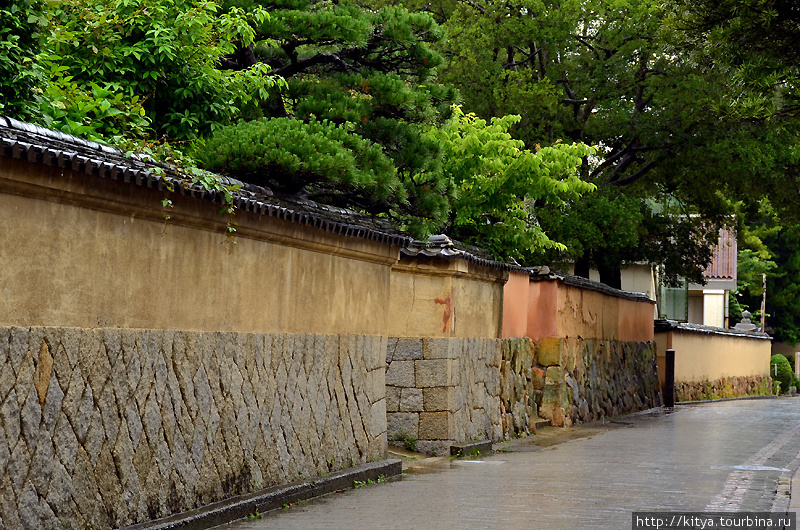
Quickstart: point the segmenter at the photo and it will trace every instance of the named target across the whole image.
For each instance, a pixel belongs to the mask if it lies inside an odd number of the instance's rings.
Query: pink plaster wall
[[[525,337],[528,325],[529,274],[518,272],[510,272],[508,280],[504,287],[503,294],[503,310],[502,337]]]
[[[526,274],[512,273],[504,289],[502,337],[529,337],[535,341],[547,337],[573,337],[634,342],[648,342],[653,340],[653,303],[617,297],[594,290],[568,285],[559,280],[529,281]]]
[[[529,282],[528,315],[526,336],[534,340],[538,340],[545,337],[558,337],[558,284],[554,281],[539,281],[537,282]]]

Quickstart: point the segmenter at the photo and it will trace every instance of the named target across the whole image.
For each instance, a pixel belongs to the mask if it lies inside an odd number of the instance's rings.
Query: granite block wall
[[[386,414],[384,364],[387,340],[380,336],[179,332],[157,330],[0,327],[0,528],[107,528],[127,525],[191,509],[232,496],[386,457]]]
[[[454,443],[480,439],[495,441],[534,433],[538,424],[548,423],[555,426],[565,426],[652,408],[662,404],[653,343],[554,338],[545,338],[535,342],[528,338],[484,339],[438,339],[394,338],[388,340],[386,383],[387,428],[389,440],[430,454],[449,454],[449,447]]]
[[[449,454],[449,447],[454,443],[474,439],[500,439],[499,371],[501,340],[478,338],[393,338],[388,340],[386,382],[387,428],[391,441],[429,454]]]

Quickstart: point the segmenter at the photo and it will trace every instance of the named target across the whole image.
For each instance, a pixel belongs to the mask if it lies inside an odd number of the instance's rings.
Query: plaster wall
[[[557,318],[559,303],[558,283],[554,282],[543,282],[529,282],[529,291],[527,315],[527,330],[525,335],[535,341],[545,337],[557,337],[560,331]]]
[[[528,299],[530,295],[530,286],[529,275],[526,271],[525,273],[512,271],[504,287],[503,294],[503,322],[502,337],[525,337],[527,331],[529,319],[529,308]]]
[[[724,291],[705,291],[703,294],[703,324],[708,326],[725,328],[725,296]]]
[[[504,291],[503,320],[503,337],[525,336],[537,341],[546,337],[597,339],[620,341],[649,342],[653,340],[653,304],[647,301],[627,299],[591,289],[570,285],[558,280],[528,281],[528,290],[524,288],[525,279],[522,274],[512,273]]]
[[[675,331],[657,333],[655,337],[660,378],[663,387],[664,381],[665,359],[666,349],[675,349],[675,382],[696,382],[713,381],[733,377],[769,376],[769,362],[771,354],[771,343],[769,339],[714,333],[679,332]]]
[[[653,324],[652,304],[608,295],[601,292],[567,285],[558,285],[558,337],[577,337],[618,341],[649,342],[653,340]]]
[[[386,335],[391,267],[398,257],[398,249],[367,240],[336,235],[321,230],[241,211],[229,219],[216,213],[220,206],[170,193],[174,208],[163,208],[160,203],[167,193],[43,166],[4,157],[0,159],[0,224],[3,228],[0,257],[0,325],[96,327],[261,332],[352,333]],[[234,237],[226,238],[226,221],[237,223]]]
[[[498,338],[501,332],[503,304],[503,284],[508,276],[506,272],[484,267],[459,259],[403,258],[393,267],[391,276],[389,317],[387,323],[388,334],[393,337],[466,338],[471,337]]]
[[[704,324],[704,310],[703,303],[704,301],[702,292],[690,291],[688,297],[688,310],[687,319],[689,323]]]
[[[656,300],[656,290],[655,279],[651,265],[637,264],[632,264],[623,268],[621,272],[621,288],[625,291],[642,293],[652,300]]]

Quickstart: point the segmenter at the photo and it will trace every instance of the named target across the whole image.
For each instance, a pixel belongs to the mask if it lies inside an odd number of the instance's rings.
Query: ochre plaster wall
[[[479,266],[460,259],[439,259],[403,257],[392,269],[390,296],[391,301],[388,322],[388,335],[394,337],[426,337],[435,338],[462,337],[498,338],[501,334],[503,287],[507,272]]]
[[[387,334],[388,298],[392,263],[398,258],[399,249],[360,238],[351,238],[247,212],[237,212],[232,221],[238,224],[234,238],[225,238],[226,218],[217,214],[220,206],[188,197],[170,195],[175,207],[164,209],[160,203],[167,193],[10,159],[0,157],[0,226],[3,230],[0,257],[0,325],[143,328],[215,331]]]
[[[733,377],[769,376],[771,345],[770,339],[754,338],[722,334],[684,333],[677,331],[656,333],[657,357],[662,387],[664,383],[665,357],[667,348],[675,349],[675,382],[696,382],[713,381]]]

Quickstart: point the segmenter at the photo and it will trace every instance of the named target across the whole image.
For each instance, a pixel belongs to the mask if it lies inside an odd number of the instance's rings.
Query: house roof
[[[720,231],[717,245],[714,247],[712,259],[704,274],[706,280],[737,280],[737,244],[736,235],[733,229],[723,227]]]

